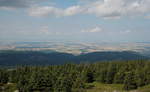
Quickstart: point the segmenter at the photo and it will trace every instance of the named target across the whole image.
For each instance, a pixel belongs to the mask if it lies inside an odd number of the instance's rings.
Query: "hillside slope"
[[[143,59],[147,59],[147,57],[146,57],[134,52],[125,51],[121,52],[95,52],[91,53],[83,54],[76,56],[72,55],[72,54],[56,52],[49,52],[51,53],[36,51],[1,51],[0,54],[0,65],[2,66],[6,66],[23,65],[55,65],[67,63],[77,63],[90,62],[92,63],[98,61],[106,61],[123,60],[132,60]]]

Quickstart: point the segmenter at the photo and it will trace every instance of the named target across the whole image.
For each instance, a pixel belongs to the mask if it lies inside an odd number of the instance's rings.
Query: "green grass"
[[[87,84],[87,88],[86,92],[150,92],[150,85],[139,88],[137,90],[127,91],[123,90],[123,85],[121,84],[105,84],[94,82],[95,83],[91,83]]]
[[[0,88],[4,88],[3,91],[4,92],[14,92],[16,89],[17,91],[16,84],[10,83],[11,84],[6,84],[0,85]],[[1,89],[0,92],[2,91]]]
[[[139,92],[150,92],[150,85],[145,86],[140,88],[138,88]]]
[[[123,89],[123,85],[121,84],[104,84],[96,82],[92,82],[94,83],[90,83],[86,84],[86,92],[150,92],[150,85],[149,85],[142,87],[141,87],[136,90],[128,91],[124,91]],[[1,86],[5,87],[5,92],[14,92],[17,88],[16,89],[16,84],[1,84],[0,87],[3,87]],[[1,89],[0,91],[1,92]]]
[[[122,92],[126,92],[122,90],[123,86],[124,85],[118,84],[105,84],[94,82],[95,83],[90,83],[86,85],[93,85],[93,87],[88,89],[87,88],[87,92],[113,92],[117,91]]]

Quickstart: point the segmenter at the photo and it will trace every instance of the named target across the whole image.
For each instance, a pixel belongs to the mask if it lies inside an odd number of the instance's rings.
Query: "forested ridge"
[[[64,64],[70,62],[78,64],[82,62],[88,62],[93,63],[99,61],[106,61],[129,60],[150,59],[149,58],[149,57],[144,56],[138,53],[130,51],[114,51],[96,52],[86,53],[78,55],[76,55],[65,53],[58,52],[40,51],[11,51],[7,50],[9,51],[0,51],[0,66],[8,66],[25,65],[59,65]]]
[[[92,86],[87,84],[89,83],[98,82],[98,83],[111,84],[123,84],[123,90],[131,90],[136,89],[143,86],[148,85],[150,84],[150,61],[146,60],[133,60],[135,61],[113,62],[99,62],[91,64],[67,64],[61,65],[41,66],[20,66],[13,68],[1,68],[0,71],[0,84],[2,85],[10,83],[12,83],[16,85],[16,89],[20,92],[85,92],[85,90],[91,88]]]

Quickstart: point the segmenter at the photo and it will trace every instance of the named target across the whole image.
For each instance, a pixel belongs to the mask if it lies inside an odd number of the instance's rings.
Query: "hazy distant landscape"
[[[13,42],[11,43],[1,43],[0,46],[0,50],[6,50],[23,51],[38,51],[57,52],[68,53],[76,55],[88,53],[95,52],[113,51],[129,51],[138,52],[144,55],[149,55],[150,53],[150,42],[133,42],[128,43],[122,42],[123,43],[115,42],[117,43],[111,42],[113,43],[107,42],[92,43],[90,42],[72,42]]]
[[[150,52],[147,52],[150,50],[149,47],[150,44],[148,43],[102,43],[97,44],[85,43],[63,43],[45,42],[21,42],[23,43],[18,43],[4,44],[0,46],[0,65],[12,66],[17,65],[55,65],[69,63],[77,63],[75,64],[84,63],[91,63],[103,61],[117,61],[138,60],[148,59],[150,58],[149,56]]]

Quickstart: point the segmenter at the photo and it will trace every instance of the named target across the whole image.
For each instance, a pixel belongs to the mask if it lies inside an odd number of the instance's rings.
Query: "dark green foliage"
[[[124,84],[124,89],[127,90],[137,89],[139,87],[144,86],[150,84],[150,63],[149,61],[145,61],[140,60],[138,61],[115,62],[103,62],[91,64],[66,64],[62,65],[46,66],[31,66],[23,67],[25,66],[16,67],[12,69],[0,69],[0,83],[5,83],[9,82],[17,84],[17,89],[21,92],[84,92],[84,89],[89,88],[91,87],[86,84],[88,83],[97,82],[109,84]]]
[[[123,68],[123,66],[119,68],[118,69],[118,70],[115,75],[114,78],[114,83],[119,84],[123,84],[124,82],[125,74],[126,70],[127,72],[126,65],[125,63]]]
[[[135,75],[134,74],[131,70],[130,72],[127,72],[125,77],[124,84],[124,89],[127,90],[137,89],[137,85],[134,78]]]
[[[8,74],[6,70],[2,69],[0,69],[0,83],[7,83],[8,81]]]
[[[94,76],[93,72],[88,69],[87,70],[86,72],[85,70],[85,78],[87,83],[92,83],[94,80]]]
[[[106,83],[111,84],[113,83],[115,74],[116,74],[116,66],[115,65],[110,63],[107,70],[106,81]]]
[[[49,52],[49,53],[42,51],[0,51],[0,66],[8,66],[25,65],[56,65],[65,64],[67,62],[73,62],[77,64],[79,64],[81,62],[88,62],[93,63],[99,61],[107,61],[124,60],[134,60],[143,59],[147,59],[149,58],[141,55],[141,54],[129,51],[117,52],[118,51],[102,52],[95,52],[84,54],[80,54],[82,55],[75,56],[71,54],[66,53],[54,52]]]

